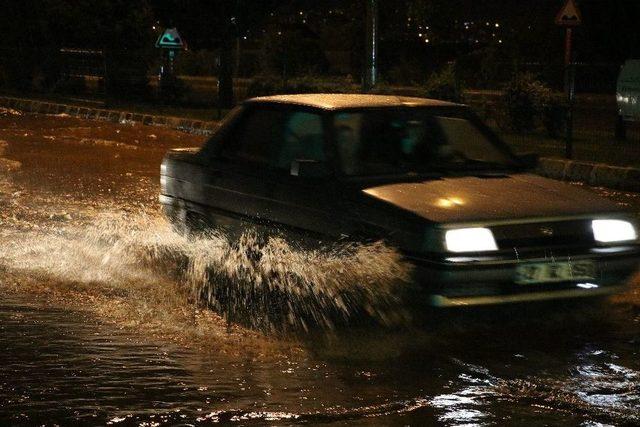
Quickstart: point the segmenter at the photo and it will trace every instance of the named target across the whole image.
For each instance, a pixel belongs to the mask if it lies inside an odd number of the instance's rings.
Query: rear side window
[[[294,160],[310,160],[325,161],[324,144],[324,136],[323,132],[322,119],[320,115],[306,112],[294,112],[286,115],[284,126],[284,136],[279,147],[277,154],[273,159],[272,166],[278,169],[290,170],[291,164]]]
[[[269,163],[272,148],[282,137],[282,133],[279,125],[282,121],[282,113],[276,110],[257,110],[252,112],[241,121],[236,133],[232,137],[225,146],[223,150],[223,155],[234,159],[254,163]]]
[[[236,132],[223,146],[222,156],[244,162],[263,164],[266,166],[289,172],[293,160],[314,160],[321,161],[325,160],[324,141],[324,135],[322,117],[318,114],[308,112],[266,108],[253,110],[240,122]]]

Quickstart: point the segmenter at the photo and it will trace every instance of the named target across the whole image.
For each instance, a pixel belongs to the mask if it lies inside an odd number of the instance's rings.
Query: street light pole
[[[366,49],[365,68],[363,78],[363,91],[367,92],[373,89],[377,83],[377,70],[378,40],[378,0],[366,0]]]

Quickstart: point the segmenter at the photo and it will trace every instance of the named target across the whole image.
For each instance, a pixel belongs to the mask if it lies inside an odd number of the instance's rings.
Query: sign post
[[[365,68],[362,82],[363,90],[364,92],[368,92],[376,86],[377,82],[377,77],[378,71],[377,67],[378,53],[378,21],[379,17],[378,6],[378,0],[366,0],[366,49]]]
[[[555,21],[558,26],[565,28],[565,46],[564,69],[564,90],[567,97],[568,104],[566,130],[566,134],[565,157],[569,159],[573,158],[573,114],[575,99],[575,64],[573,60],[573,29],[582,24],[582,16],[574,0],[566,0],[565,4],[556,17]]]
[[[166,99],[173,99],[176,95],[175,61],[177,56],[180,51],[186,49],[186,45],[176,28],[168,28],[161,34],[156,43],[156,48],[162,49],[163,57],[163,64],[160,71],[159,80],[159,85],[161,96]]]

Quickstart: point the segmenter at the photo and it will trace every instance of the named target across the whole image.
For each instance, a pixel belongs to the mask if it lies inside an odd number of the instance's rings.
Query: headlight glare
[[[461,253],[462,252],[473,252],[494,251],[498,249],[497,245],[492,232],[486,228],[466,228],[462,229],[454,229],[446,231],[445,238],[447,249],[451,252]]]
[[[637,240],[637,233],[632,223],[622,220],[593,220],[592,223],[593,234],[596,241],[603,243],[607,243],[629,241]]]

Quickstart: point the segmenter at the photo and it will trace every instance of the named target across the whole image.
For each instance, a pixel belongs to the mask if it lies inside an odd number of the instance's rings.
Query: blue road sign
[[[173,49],[185,49],[185,44],[182,39],[176,28],[167,28],[161,35],[158,39],[156,43],[156,48]]]

